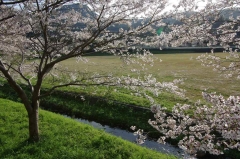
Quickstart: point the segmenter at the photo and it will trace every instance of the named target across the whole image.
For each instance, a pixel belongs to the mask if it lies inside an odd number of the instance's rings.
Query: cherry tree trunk
[[[39,141],[40,138],[39,133],[39,126],[38,121],[39,117],[38,110],[38,106],[37,108],[33,108],[33,110],[32,111],[28,113],[29,123],[29,140],[35,142]]]

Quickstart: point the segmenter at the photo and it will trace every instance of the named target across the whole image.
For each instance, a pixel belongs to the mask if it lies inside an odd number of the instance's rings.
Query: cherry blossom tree
[[[215,93],[209,93],[203,92],[203,97],[208,103],[204,105],[198,102],[194,105],[182,104],[176,104],[170,114],[164,108],[157,104],[152,106],[152,111],[154,114],[154,120],[149,120],[149,124],[153,126],[153,127],[164,135],[157,140],[161,143],[164,143],[166,138],[176,138],[183,135],[183,137],[178,144],[180,148],[191,154],[195,154],[199,151],[208,152],[215,155],[223,154],[224,150],[231,149],[235,149],[240,150],[240,119],[240,103],[239,96],[231,96],[226,99],[222,96]],[[207,46],[211,49],[211,53],[202,55],[197,58],[204,66],[211,66],[223,76],[231,78],[235,77],[239,79],[239,54],[238,50],[239,46],[239,18],[240,20],[239,7],[240,1],[236,0],[221,0],[216,3],[211,0],[209,0],[204,8],[199,9],[197,4],[193,3],[191,7],[178,14],[175,19],[182,23],[169,25],[171,32],[162,34],[159,37],[159,45],[180,46],[186,43],[207,43]],[[222,47],[229,55],[223,58],[220,54],[214,53],[214,47]],[[137,141],[142,144],[146,137],[142,129],[134,132],[139,136]],[[190,1],[184,0],[182,2],[189,6]],[[132,129],[136,129],[134,126]]]
[[[132,1],[120,0],[81,0],[77,1],[65,0],[36,0],[6,1],[2,0],[0,6],[0,79],[6,82],[15,90],[25,107],[28,114],[29,122],[29,139],[37,142],[40,138],[38,124],[38,113],[41,99],[49,95],[57,88],[69,86],[77,86],[81,87],[90,86],[114,86],[127,88],[137,94],[141,94],[151,100],[153,98],[145,92],[152,92],[156,97],[163,89],[180,95],[181,91],[175,84],[175,82],[158,82],[152,75],[148,75],[146,71],[146,64],[151,65],[155,62],[154,58],[150,52],[141,47],[153,46],[156,39],[156,28],[163,25],[162,20],[172,16],[176,9],[166,10],[167,4],[167,0],[136,0]],[[82,70],[70,71],[66,68],[62,67],[62,62],[71,58],[76,58],[77,61],[87,61],[86,54],[97,53],[105,52],[117,56],[127,64],[136,64],[138,71],[132,69],[136,76],[127,76],[115,77],[111,73],[102,75],[97,73],[95,74],[88,74]],[[41,93],[42,83],[47,80],[52,82],[51,86],[46,93]],[[79,10],[75,10],[73,6],[78,6]],[[30,91],[30,95],[27,95],[26,91]],[[144,72],[145,76],[139,75]],[[129,53],[130,50],[135,53]],[[24,85],[28,87],[22,87]]]

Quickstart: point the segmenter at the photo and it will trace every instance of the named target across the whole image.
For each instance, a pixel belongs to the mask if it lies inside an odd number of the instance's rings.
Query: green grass
[[[162,60],[162,62],[156,61],[154,67],[150,67],[147,73],[151,73],[160,81],[171,81],[175,79],[184,79],[184,84],[180,85],[180,87],[186,90],[186,97],[193,101],[200,99],[202,99],[201,92],[206,89],[211,92],[211,91],[215,92],[220,93],[225,96],[234,95],[240,95],[240,87],[238,79],[227,79],[221,76],[211,68],[201,66],[201,63],[194,59],[203,53],[189,53],[185,54],[181,54],[155,54],[154,56]],[[134,75],[129,71],[132,66],[124,66],[122,61],[118,57],[110,56],[93,56],[87,57],[90,62],[88,63],[77,63],[75,59],[70,59],[62,63],[62,65],[68,67],[69,70],[86,70],[89,72],[98,72],[103,74],[107,74],[111,72],[116,75]],[[169,98],[168,102],[174,99],[167,96],[163,95],[166,99]],[[217,54],[224,57],[227,54],[223,53],[219,53]],[[66,89],[70,90],[73,88],[68,88]]]
[[[182,54],[155,54],[154,56],[159,59],[162,59],[162,62],[156,61],[153,67],[149,67],[148,73],[152,74],[160,81],[172,81],[175,79],[184,79],[184,84],[178,86],[186,91],[186,96],[188,100],[179,98],[169,93],[164,92],[158,96],[155,100],[164,106],[171,110],[175,103],[193,103],[199,99],[202,99],[201,92],[206,89],[210,92],[216,92],[223,95],[227,97],[230,95],[240,95],[240,87],[238,79],[228,79],[221,77],[218,73],[213,71],[212,68],[203,67],[195,58],[203,53],[189,53],[185,54],[181,53]],[[129,70],[133,67],[132,65],[126,66],[118,57],[112,56],[92,56],[88,57],[89,63],[79,62],[77,64],[76,59],[70,59],[62,62],[61,65],[68,68],[68,70],[76,70],[84,72],[86,71],[92,74],[97,72],[101,74],[107,74],[112,73],[117,76],[126,75],[131,75],[136,76]],[[145,107],[149,107],[150,105],[149,101],[144,98],[135,96],[130,94],[129,90],[122,88],[117,88],[119,92],[113,92],[114,88],[98,87],[67,87],[59,89],[59,90],[71,92],[84,93],[89,95],[98,96],[123,102],[132,104],[136,104]],[[49,87],[53,84],[49,81],[51,80],[46,80],[43,85],[44,89]],[[224,53],[218,53],[218,55],[223,56],[227,55]]]
[[[155,54],[154,56],[163,61],[159,63],[159,60],[155,61],[154,67],[150,67],[147,73],[150,73],[160,81],[171,81],[175,79],[184,79],[184,84],[178,86],[186,90],[186,96],[189,100],[189,101],[194,102],[199,99],[202,99],[201,92],[206,89],[210,92],[216,92],[225,96],[226,97],[230,95],[240,95],[240,89],[239,80],[235,79],[228,79],[221,77],[218,73],[213,71],[212,68],[203,67],[195,58],[203,53],[189,53],[185,54],[181,53],[182,54]],[[133,67],[132,65],[126,66],[118,57],[112,56],[92,56],[88,57],[89,63],[79,62],[77,64],[76,59],[70,59],[62,62],[61,65],[68,68],[68,70],[76,70],[84,72],[94,73],[107,74],[112,73],[117,76],[126,75],[135,75],[129,70]],[[150,106],[149,102],[146,99],[137,97],[130,94],[128,90],[122,88],[118,89],[120,93],[117,93],[113,91],[109,91],[106,87],[82,87],[78,88],[74,87],[66,87],[59,90],[66,91],[72,91],[80,93],[85,93],[91,95],[105,97],[116,100],[133,104],[137,104],[141,106],[148,107]],[[168,93],[163,93],[156,99],[159,103],[164,105],[170,110],[175,103],[186,103],[186,100],[178,98]],[[47,88],[53,84],[48,80],[44,82],[44,87]],[[224,53],[218,53],[218,55],[223,56],[227,55]]]
[[[27,114],[22,104],[17,103],[4,99],[0,99],[0,133],[1,131],[0,140],[0,158],[7,159],[19,159],[23,158],[25,159],[32,158],[36,159],[65,158],[69,159],[74,158],[95,159],[102,158],[106,159],[125,158],[127,159],[132,158],[140,159],[141,158],[152,158],[171,159],[175,156],[165,155],[152,150],[141,147],[137,145],[108,134],[101,130],[94,129],[93,127],[80,123],[68,118],[47,111],[41,110],[39,115],[41,140],[37,143],[30,143],[27,141],[28,135],[28,127]]]

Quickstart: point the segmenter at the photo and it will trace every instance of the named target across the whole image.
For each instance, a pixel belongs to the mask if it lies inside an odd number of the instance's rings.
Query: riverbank
[[[71,117],[85,119],[90,120],[111,126],[121,128],[125,130],[129,130],[130,126],[135,125],[139,128],[143,129],[148,133],[148,137],[157,138],[161,135],[147,123],[147,119],[153,118],[153,115],[149,109],[136,106],[132,105],[126,105],[119,103],[115,103],[112,101],[95,97],[85,96],[84,102],[81,98],[81,94],[77,94],[73,92],[56,91],[50,96],[41,101],[41,108],[64,115],[67,115]],[[10,89],[6,83],[5,85],[1,86],[0,93],[0,98],[6,98],[15,101],[20,101],[16,93]],[[226,150],[225,155],[220,156],[216,156],[208,155],[203,158],[205,159],[224,159],[230,157],[230,159],[235,159],[239,158],[239,152],[235,150],[227,151]],[[173,145],[177,145],[179,139],[174,140],[166,140]]]
[[[41,142],[33,144],[26,140],[28,136],[28,127],[27,114],[22,104],[3,99],[0,99],[0,130],[1,134],[0,137],[0,158],[42,158],[40,159],[49,158],[82,158],[86,159],[101,158],[140,158],[163,158],[171,159],[176,158],[173,156],[162,154],[152,150],[141,147],[137,145],[108,134],[101,130],[94,129],[93,127],[89,126],[50,112],[44,110],[40,110],[40,124]]]
[[[123,105],[119,103],[118,104],[112,101],[101,99],[97,97],[87,96],[84,95],[85,100],[80,99],[83,94],[78,94],[75,92],[71,92],[55,91],[54,93],[47,97],[41,100],[40,105],[43,109],[69,116],[79,118],[90,120],[111,126],[117,127],[130,130],[130,126],[136,125],[137,127],[149,132],[149,136],[157,138],[159,137],[159,133],[149,125],[147,121],[153,117],[153,115],[149,109],[143,109],[138,107],[130,106]],[[0,98],[8,99],[17,102],[21,102],[16,93],[11,89],[8,88],[11,87],[7,84],[4,84],[0,90]]]

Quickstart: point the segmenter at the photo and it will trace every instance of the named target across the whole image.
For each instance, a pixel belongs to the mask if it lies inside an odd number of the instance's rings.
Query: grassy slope
[[[42,158],[40,159],[48,158],[82,158],[86,159],[101,158],[134,158],[138,159],[143,158],[162,158],[160,159],[169,158],[167,159],[174,158],[173,156],[165,155],[156,152],[136,145],[105,133],[104,131],[94,129],[93,127],[79,123],[71,119],[66,118],[62,116],[42,110],[40,110],[40,122],[41,142],[33,144],[27,142],[28,132],[28,128],[27,115],[22,104],[17,103],[4,99],[0,99],[0,158]]]

